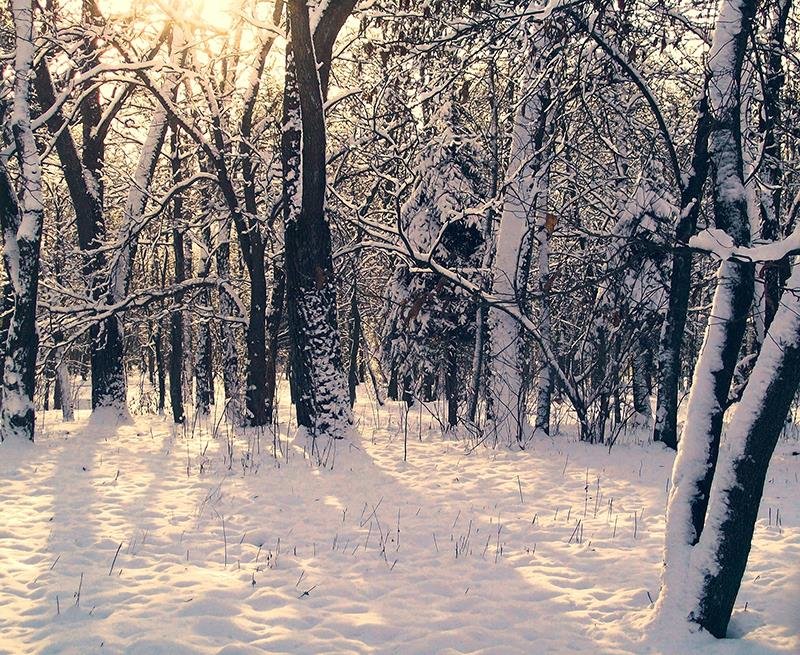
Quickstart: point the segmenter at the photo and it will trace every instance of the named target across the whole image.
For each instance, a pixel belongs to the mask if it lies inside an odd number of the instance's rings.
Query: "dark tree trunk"
[[[170,398],[174,423],[184,424],[185,418],[183,403],[184,328],[182,306],[183,294],[179,293],[174,297],[177,308],[173,310],[170,316],[170,355],[169,364]],[[172,225],[174,268],[174,283],[179,286],[186,278],[186,269],[183,224],[183,204],[181,194],[176,194],[173,199],[172,208]],[[181,177],[181,162],[179,148],[179,136],[177,130],[173,124],[171,136],[171,144],[172,148],[171,161],[173,184],[177,184]]]
[[[54,383],[53,398],[53,410],[62,410],[62,393],[60,377],[56,375]]]
[[[662,326],[658,359],[658,379],[656,412],[653,437],[654,441],[659,441],[676,450],[678,438],[677,420],[678,410],[678,391],[681,372],[681,352],[688,308],[691,283],[692,256],[686,245],[696,230],[703,190],[708,171],[708,140],[711,127],[707,98],[704,93],[699,105],[690,177],[681,194],[681,213],[676,232],[676,246],[673,253],[669,289],[667,312]]]
[[[5,373],[3,383],[3,419],[1,433],[12,434],[34,441],[34,409],[33,400],[35,388],[36,359],[38,350],[38,336],[36,328],[36,303],[38,291],[39,257],[40,240],[36,238],[31,240],[25,239],[17,239],[17,246],[19,254],[19,286],[20,292],[16,294],[14,311],[10,322],[6,348]],[[11,396],[17,399],[27,399],[27,403],[23,406],[16,402],[8,403]]]
[[[395,401],[399,400],[400,395],[399,392],[399,387],[397,365],[392,365],[390,372],[390,376],[388,385],[387,390],[387,395],[389,399]]]
[[[153,339],[153,346],[155,353],[156,372],[158,391],[158,397],[157,410],[160,415],[164,413],[166,396],[166,378],[165,365],[163,353],[163,341],[161,324],[159,324]]]
[[[420,391],[421,396],[424,402],[432,402],[436,401],[438,396],[437,381],[437,376],[433,373],[427,370],[423,375],[422,385]]]
[[[257,248],[254,243],[251,253],[251,262],[249,267],[251,286],[251,302],[249,320],[246,335],[247,359],[248,363],[246,381],[247,386],[246,397],[246,406],[248,417],[248,424],[254,426],[265,426],[271,421],[268,412],[267,386],[266,382],[267,372],[267,355],[266,346],[267,294],[266,275],[263,246]]]
[[[717,476],[718,460],[726,404],[753,297],[754,283],[754,264],[724,260],[718,269],[716,289],[702,347],[695,369],[685,424],[674,465],[667,515],[663,583],[658,605],[660,612],[680,611],[696,622],[701,620],[706,591],[702,591],[711,572],[701,570],[712,561],[706,556],[716,550],[720,537],[717,527],[726,517],[750,510],[735,506],[736,496],[729,495],[709,510],[709,499],[713,480],[717,477],[717,488],[730,486],[733,477],[730,470]],[[714,185],[713,206],[715,227],[725,232],[736,246],[749,246],[750,230],[742,153],[741,116],[741,77],[757,4],[755,0],[738,0],[722,6],[719,20],[725,20],[724,28],[715,30],[712,48],[717,53],[708,62],[709,73],[708,86],[714,90],[710,97],[709,110],[714,122],[708,141],[709,161]],[[730,448],[721,466],[728,468],[742,439],[735,436],[727,441]],[[749,400],[742,413],[746,424],[759,412]],[[712,567],[726,577],[733,573],[714,562]],[[765,390],[760,382],[752,395],[756,397]],[[749,485],[748,480],[733,480],[734,486]],[[776,361],[766,362],[766,369],[774,368]]]
[[[196,387],[195,400],[195,411],[201,414],[207,415],[214,400],[213,353],[210,320],[205,318],[200,321],[198,328],[196,364],[195,369],[195,383]],[[209,275],[211,264],[210,253],[213,247],[212,243],[210,226],[206,225],[203,230],[204,251],[201,263],[200,276],[205,277]],[[211,289],[206,289],[201,292],[199,299],[206,312],[211,312]]]
[[[631,363],[632,389],[634,409],[640,420],[650,421],[651,416],[650,395],[651,387],[650,374],[653,362],[652,354],[649,341],[646,334],[641,334],[637,336]]]
[[[151,385],[155,385],[155,365],[154,352],[152,348],[152,341],[147,348],[146,357],[146,362],[148,379]],[[152,335],[152,325],[148,320],[148,333]]]
[[[120,326],[117,317],[111,317],[104,320],[101,324],[90,327],[89,332],[91,345],[92,395],[92,409],[111,407],[118,409],[124,409],[126,401],[126,387],[124,361],[123,357],[124,349]]]
[[[213,391],[213,361],[210,325],[208,321],[202,321],[198,328],[198,351],[195,377],[196,391],[196,399],[195,403],[196,411],[201,414],[209,414],[210,406],[214,404]]]
[[[451,348],[448,353],[446,365],[445,380],[445,393],[447,405],[447,416],[448,426],[452,428],[456,427],[458,423],[459,389],[458,362],[457,353],[456,349]]]
[[[3,286],[3,292],[2,305],[0,305],[0,336],[0,366],[3,366],[0,370],[4,370],[7,351],[7,343],[10,325],[14,307],[14,294],[13,287],[10,282],[6,282]],[[0,401],[0,409],[2,408],[1,399]],[[8,272],[6,278],[8,281]],[[3,200],[0,200],[1,205]]]
[[[699,380],[704,385],[702,394],[713,393],[714,402],[709,408],[706,426],[704,418],[690,428],[694,431],[703,431],[698,437],[707,441],[709,446],[702,479],[698,481],[696,492],[690,500],[692,523],[695,531],[694,544],[698,540],[703,529],[712,481],[715,473],[725,410],[754,294],[754,265],[749,262],[724,261],[719,270],[717,288],[693,388],[693,396]],[[744,178],[741,144],[738,92],[730,105],[718,117],[710,138],[712,156],[710,162],[715,187],[714,204],[714,219],[716,227],[730,235],[736,245],[747,245],[750,241],[750,232],[745,194],[733,195],[727,190],[735,181],[741,185]],[[743,6],[742,30],[735,38],[741,42],[738,56],[743,58],[744,46],[755,12],[755,0],[745,0]],[[706,348],[711,349],[709,367],[704,370],[701,364]],[[740,59],[735,83],[738,88],[741,65]],[[705,406],[706,398],[698,401]]]
[[[354,284],[351,298],[349,323],[350,331],[350,343],[348,377],[348,385],[350,406],[353,407],[356,400],[356,391],[359,380],[359,351],[361,340],[361,317],[358,304],[358,287]]]
[[[467,414],[469,421],[474,423],[477,417],[481,392],[484,385],[483,380],[487,364],[489,331],[488,326],[489,306],[481,301],[477,311],[471,385],[468,400]],[[491,58],[488,70],[488,81],[491,112],[490,116],[489,141],[491,158],[490,165],[490,182],[489,197],[493,199],[498,195],[500,176],[500,130],[499,105],[502,94],[496,91],[497,63]],[[492,207],[485,211],[482,229],[485,244],[491,243],[495,228],[496,212]],[[492,248],[487,247],[483,265],[485,269],[490,270],[493,257]],[[485,275],[481,285],[488,292],[491,288],[491,275]]]
[[[268,345],[265,383],[268,421],[272,422],[277,404],[276,392],[277,388],[277,364],[279,348],[279,334],[283,316],[286,280],[282,265],[275,263],[273,267],[273,285],[270,298],[270,305],[267,317],[267,332],[269,341]]]
[[[181,425],[185,420],[182,394],[183,388],[182,382],[183,374],[183,325],[181,311],[174,311],[170,317],[170,342],[171,346],[169,362],[169,376],[170,400],[174,422]]]
[[[762,181],[765,188],[761,193],[760,211],[761,217],[761,238],[767,242],[776,240],[781,236],[780,223],[783,189],[783,164],[780,134],[782,119],[780,99],[785,80],[782,62],[786,27],[792,0],[774,0],[775,13],[773,26],[769,36],[769,44],[763,88],[763,108],[759,115],[759,131],[763,137],[762,156]],[[781,262],[767,262],[762,268],[764,290],[763,313],[763,334],[767,331],[778,309],[782,287],[789,272],[788,259]]]
[[[588,436],[589,443],[604,443],[605,427],[609,411],[610,392],[609,373],[609,355],[608,332],[604,323],[596,329],[596,361],[593,367],[591,377],[592,387],[598,395]]]
[[[288,3],[291,40],[287,47],[282,146],[285,239],[286,295],[290,342],[290,371],[298,423],[316,437],[321,435],[340,437],[350,417],[336,314],[336,287],[333,268],[330,228],[325,215],[326,165],[326,140],[323,101],[330,64],[330,55],[335,37],[354,4],[348,0],[329,5],[319,20],[313,37],[310,29],[308,8],[304,0],[292,0]]]
[[[16,235],[19,224],[19,210],[15,191],[5,168],[0,165],[0,229],[2,229],[3,243],[7,239],[16,239]],[[3,294],[0,318],[0,376],[2,376],[9,351],[7,345],[12,316],[14,311],[15,299],[14,289],[12,283],[11,261],[8,256],[8,250],[4,248],[3,259],[6,280],[3,286]],[[0,412],[2,409],[2,396],[0,392]]]

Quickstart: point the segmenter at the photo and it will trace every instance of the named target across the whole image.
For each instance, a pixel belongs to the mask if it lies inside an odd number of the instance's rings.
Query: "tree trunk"
[[[387,396],[389,400],[396,401],[400,398],[398,375],[397,365],[393,365],[390,371],[390,375],[387,390]]]
[[[467,412],[469,420],[474,423],[477,417],[482,390],[487,357],[489,308],[485,303],[480,303],[477,311],[469,404]],[[500,95],[496,90],[497,65],[493,58],[489,63],[488,77],[491,112],[489,133],[491,157],[490,168],[491,177],[489,195],[490,199],[495,199],[499,193],[500,161],[499,147],[500,137],[499,110]],[[493,208],[488,208],[485,213],[482,229],[486,246],[483,267],[487,271],[491,269],[494,253],[494,249],[487,244],[492,244],[496,214]],[[492,280],[490,275],[484,275],[482,285],[485,290],[490,290]]]
[[[762,189],[760,194],[761,238],[767,242],[776,240],[781,236],[780,223],[783,189],[783,160],[780,133],[782,118],[780,99],[785,80],[782,62],[784,47],[786,27],[792,2],[788,0],[774,0],[773,9],[775,13],[773,25],[768,41],[770,45],[767,56],[763,87],[763,108],[759,115],[759,130],[763,139],[761,168]],[[761,343],[778,309],[782,287],[788,273],[788,260],[782,262],[768,262],[762,266],[761,275],[763,279],[762,296],[759,300],[759,307],[762,311],[756,314],[763,315],[761,330],[757,331]]]
[[[717,286],[702,348],[695,370],[687,416],[672,474],[672,486],[667,511],[665,562],[658,608],[659,613],[678,612],[688,614],[691,608],[681,607],[684,587],[696,572],[690,563],[693,549],[701,537],[717,462],[725,407],[753,296],[754,265],[725,260],[719,268]],[[709,152],[714,184],[714,219],[717,228],[726,232],[736,245],[748,245],[750,236],[743,172],[740,124],[740,85],[742,65],[755,11],[756,0],[732,0],[721,5],[709,59],[709,109],[715,121],[709,140]]]
[[[15,304],[15,291],[12,281],[12,277],[16,260],[11,249],[5,244],[15,244],[17,231],[19,227],[19,210],[15,190],[5,168],[5,162],[0,161],[0,227],[4,246],[3,253],[3,262],[6,280],[3,286],[3,294],[0,318],[0,376],[5,369],[5,364],[8,353],[7,346],[9,332]],[[0,391],[0,413],[2,410],[2,395]]]
[[[290,367],[298,424],[305,427],[313,437],[326,436],[343,437],[350,415],[336,315],[336,287],[333,269],[330,228],[325,215],[326,161],[326,140],[321,81],[309,24],[308,8],[304,0],[293,0],[288,3],[291,40],[287,47],[282,146],[287,306],[290,340]],[[324,14],[319,20],[317,31],[327,25]],[[320,58],[323,68],[327,60]]]
[[[61,382],[57,373],[54,380],[53,389],[53,410],[62,410],[62,399]],[[44,404],[46,404],[45,408],[47,408],[47,398]]]
[[[87,253],[84,264],[84,274],[93,301],[101,305],[113,300],[108,281],[99,279],[106,266],[105,254],[100,250],[105,234],[103,203],[102,169],[104,157],[103,135],[96,129],[101,120],[99,89],[95,89],[80,106],[84,138],[80,155],[70,130],[64,127],[65,120],[60,111],[53,112],[46,122],[49,130],[54,135],[56,148],[75,212],[80,250]],[[111,408],[120,413],[127,413],[126,384],[122,331],[117,316],[110,316],[98,324],[91,325],[89,329],[92,379],[92,409]],[[34,81],[39,102],[46,108],[56,103],[56,94],[46,60],[42,58],[37,66]]]
[[[708,171],[708,143],[711,121],[708,111],[708,99],[705,92],[700,100],[696,125],[691,174],[681,194],[680,215],[676,231],[676,246],[673,252],[669,288],[667,311],[662,325],[658,355],[658,381],[653,440],[664,443],[668,448],[677,449],[678,433],[677,427],[679,382],[681,374],[681,356],[691,285],[692,256],[686,245],[696,230],[703,190]]]
[[[166,386],[166,378],[165,365],[163,351],[163,341],[161,324],[160,321],[156,332],[153,337],[153,344],[155,353],[156,369],[156,373],[158,388],[158,397],[157,410],[159,415],[163,415],[165,408]]]
[[[263,246],[259,247],[254,244],[251,253],[252,262],[249,267],[251,286],[251,303],[246,336],[247,359],[246,392],[246,406],[248,417],[248,424],[252,426],[263,426],[269,424],[270,420],[267,408],[268,404],[266,379],[267,375],[266,327],[267,313],[267,294],[266,275]]]
[[[219,241],[216,251],[217,276],[224,282],[219,288],[221,360],[225,398],[226,418],[232,425],[239,425],[242,421],[242,403],[235,327],[231,319],[236,315],[236,304],[234,298],[224,285],[230,282],[231,277],[230,264],[230,221],[227,217],[222,219],[219,234]]]
[[[207,415],[210,410],[210,406],[214,404],[213,350],[211,334],[210,319],[204,317],[200,319],[197,331],[197,349],[195,367],[195,411],[202,415]],[[210,253],[212,248],[211,230],[208,224],[203,229],[203,249],[200,262],[200,277],[207,277],[210,271],[211,263]],[[211,289],[204,289],[200,294],[198,299],[204,311],[211,314]]]
[[[268,420],[272,422],[277,404],[277,365],[279,346],[278,340],[283,314],[286,281],[285,274],[281,265],[276,262],[273,266],[273,285],[270,298],[270,306],[267,318],[268,347],[267,356],[266,378],[265,380]]]
[[[635,420],[636,424],[643,426],[649,425],[652,418],[652,412],[650,402],[650,369],[652,365],[652,357],[646,334],[641,334],[637,336],[631,363],[632,390],[634,411],[636,415]]]
[[[445,380],[445,394],[447,405],[447,420],[449,428],[455,428],[458,424],[459,387],[457,349],[451,347],[448,350],[446,363]]]
[[[539,328],[542,339],[551,350],[553,345],[552,336],[551,309],[549,294],[551,281],[550,264],[550,238],[555,228],[555,216],[548,213],[546,203],[541,202],[540,212],[535,233],[535,239],[537,247],[538,278],[537,285],[540,296],[538,302]],[[534,382],[536,401],[536,411],[534,429],[546,435],[550,435],[550,421],[553,381],[552,369],[545,357],[540,357],[539,369]]]
[[[349,355],[348,378],[349,400],[351,408],[354,406],[356,399],[356,390],[359,379],[359,349],[361,341],[361,318],[358,303],[358,286],[354,284],[351,298],[349,323],[350,331],[350,344]]]
[[[521,308],[527,296],[527,282],[533,243],[532,231],[537,221],[537,212],[541,206],[540,194],[545,190],[547,178],[543,152],[544,145],[552,133],[553,112],[548,81],[540,74],[546,62],[538,53],[540,42],[547,39],[543,31],[538,30],[530,39],[527,49],[528,62],[522,89],[523,100],[519,105],[514,121],[507,175],[511,181],[505,193],[497,240],[492,291],[503,303]],[[489,314],[490,346],[490,373],[488,383],[489,419],[486,426],[495,443],[523,444],[527,425],[525,401],[528,386],[524,374],[523,332],[515,319],[498,307],[491,307]]]
[[[700,567],[693,574],[700,585],[697,605],[690,610],[690,618],[718,638],[724,638],[746,566],[769,463],[800,381],[800,298],[797,293],[800,283],[800,266],[796,266],[783,295],[740,403],[724,434],[728,448],[718,468],[704,530],[693,559]]]
[[[212,344],[210,326],[208,321],[202,321],[198,327],[197,359],[195,370],[195,383],[196,387],[195,400],[195,411],[206,416],[210,410],[210,406],[214,404],[213,391],[213,367]]]
[[[39,277],[39,256],[44,209],[42,189],[41,162],[31,125],[30,95],[34,53],[33,26],[33,12],[30,0],[14,0],[12,13],[16,32],[15,55],[14,109],[11,118],[11,128],[20,164],[21,191],[16,230],[5,229],[5,260],[14,259],[10,254],[12,248],[16,249],[11,278],[15,285],[15,304],[8,331],[2,393],[2,414],[0,418],[0,439],[10,436],[33,440],[35,426],[34,403],[36,357],[38,349],[38,337],[36,327],[36,307]],[[5,161],[0,162],[6,178]]]
[[[183,401],[184,331],[183,313],[181,306],[183,294],[177,293],[174,300],[177,307],[170,315],[170,354],[169,365],[170,397],[173,419],[176,424],[182,424],[185,420]],[[172,210],[172,224],[174,271],[174,281],[177,286],[186,279],[186,269],[183,224],[183,204],[181,195],[177,194],[173,197]],[[171,164],[173,184],[179,183],[181,176],[181,162],[179,150],[179,134],[174,124],[171,135]]]
[[[56,370],[57,396],[59,401],[59,405],[56,409],[62,409],[62,417],[65,422],[69,422],[74,420],[74,406],[72,396],[72,388],[67,358],[67,351],[62,347],[58,347],[55,352],[57,364]]]

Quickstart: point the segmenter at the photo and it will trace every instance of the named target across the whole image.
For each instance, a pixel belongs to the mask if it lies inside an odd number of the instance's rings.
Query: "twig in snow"
[[[122,545],[123,542],[120,542],[113,559],[111,565],[108,575],[110,576],[112,574],[116,560],[121,549]]]
[[[315,585],[303,592],[302,592],[300,596],[298,596],[298,599],[302,598],[305,596],[309,596],[311,591],[312,591],[319,585]]]
[[[85,573],[81,572],[79,586],[77,591],[75,594],[76,601],[75,602],[75,607],[79,606],[81,591],[84,574]]]

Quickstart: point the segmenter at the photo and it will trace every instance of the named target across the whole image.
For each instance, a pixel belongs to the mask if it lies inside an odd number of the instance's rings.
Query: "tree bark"
[[[325,215],[326,166],[326,139],[323,103],[330,67],[330,55],[336,35],[355,3],[348,0],[330,3],[318,21],[314,36],[311,31],[306,0],[291,0],[288,4],[291,40],[287,46],[282,147],[285,239],[286,295],[290,340],[290,372],[298,424],[306,428],[313,437],[327,436],[342,437],[350,418],[336,313],[336,287],[333,269],[330,228]]]
[[[719,465],[702,537],[693,558],[699,565],[700,590],[697,605],[690,610],[690,618],[719,639],[725,636],[734,604],[746,566],[769,463],[800,380],[800,266],[795,264],[795,272],[789,281],[739,405],[725,432],[727,450],[723,462]]]
[[[784,47],[786,27],[792,2],[788,0],[774,0],[769,4],[774,14],[774,23],[768,39],[769,46],[763,85],[763,108],[759,115],[759,131],[763,137],[761,185],[759,208],[761,220],[761,238],[768,243],[781,237],[780,221],[783,191],[783,159],[780,133],[782,118],[780,99],[785,80],[782,62]],[[763,318],[757,335],[761,343],[778,309],[783,283],[788,276],[788,261],[769,262],[762,265],[761,274],[763,282],[759,304]]]
[[[6,280],[3,286],[3,294],[0,318],[0,376],[5,369],[5,364],[8,353],[7,346],[9,332],[15,304],[15,290],[12,282],[15,258],[12,249],[7,248],[5,244],[14,245],[20,220],[18,203],[15,190],[5,167],[5,162],[0,161],[0,227],[4,246],[3,251],[3,262]],[[2,393],[0,393],[0,411],[2,411]]]
[[[551,307],[549,293],[551,281],[550,264],[550,238],[555,228],[554,219],[547,211],[546,203],[540,201],[540,214],[537,220],[534,237],[537,248],[538,279],[537,284],[539,295],[538,303],[539,329],[542,338],[551,350],[553,345],[552,332]],[[534,429],[546,435],[550,435],[550,422],[553,382],[553,376],[551,366],[545,357],[540,357],[539,368],[534,381],[534,387],[536,399],[536,411],[534,425]]]
[[[692,256],[686,245],[696,230],[703,190],[708,171],[708,143],[711,121],[708,111],[708,99],[705,92],[699,102],[690,177],[681,194],[680,215],[676,231],[675,246],[672,259],[667,309],[661,331],[658,355],[658,382],[653,439],[673,449],[677,449],[678,435],[677,425],[679,384],[681,375],[681,352],[688,308],[691,283]]]
[[[277,388],[277,365],[279,346],[279,333],[283,316],[286,282],[285,273],[280,263],[273,263],[273,284],[270,299],[270,306],[267,318],[267,332],[269,341],[268,345],[265,387],[266,387],[268,420],[272,422],[277,404],[276,392]]]
[[[216,249],[216,257],[217,275],[223,282],[219,290],[219,300],[221,320],[220,325],[221,360],[226,413],[228,421],[234,425],[240,425],[242,421],[242,404],[238,354],[236,344],[236,329],[231,319],[236,315],[236,302],[225,284],[230,282],[231,275],[230,264],[230,221],[226,216],[222,221],[219,233],[219,242]]]
[[[531,233],[536,223],[536,213],[540,203],[538,196],[542,192],[546,177],[542,160],[542,148],[550,132],[553,118],[548,85],[542,81],[540,74],[544,62],[538,55],[535,40],[544,38],[540,33],[528,44],[530,61],[527,66],[525,81],[522,86],[524,96],[514,120],[507,176],[512,178],[505,194],[497,239],[492,292],[505,303],[521,306],[527,296],[527,281],[534,240]],[[497,307],[489,310],[490,362],[487,430],[495,442],[523,444],[527,424],[525,401],[528,386],[523,375],[524,360],[522,331],[514,318]]]
[[[214,400],[213,358],[210,319],[202,318],[198,326],[197,349],[195,372],[195,411],[202,415],[207,415]],[[203,230],[203,253],[200,265],[201,270],[200,275],[205,278],[210,270],[211,231],[208,225]],[[199,299],[206,311],[211,312],[211,289],[206,289],[201,292]]]
[[[447,406],[447,423],[450,428],[455,428],[458,424],[459,388],[457,351],[453,346],[447,349],[445,373],[445,395]]]
[[[21,189],[16,230],[4,229],[5,259],[15,259],[11,266],[11,280],[15,287],[15,304],[8,331],[2,391],[2,413],[0,417],[0,440],[11,435],[33,441],[35,426],[34,400],[36,359],[38,348],[38,337],[36,327],[36,307],[39,278],[39,257],[44,209],[43,202],[41,160],[32,130],[30,101],[34,54],[33,25],[33,10],[30,0],[13,0],[12,9],[16,38],[15,58],[14,107],[11,118],[11,128],[20,164]],[[5,161],[0,161],[3,177],[6,178]]]
[[[163,333],[160,320],[158,326],[153,338],[153,345],[155,353],[156,372],[158,391],[157,411],[159,415],[163,415],[165,410],[166,388],[166,375],[163,351]]]
[[[182,424],[185,420],[183,401],[184,332],[183,313],[180,306],[183,300],[182,294],[176,294],[174,301],[177,306],[170,315],[170,343],[169,376],[170,397],[173,419],[176,424]],[[172,208],[172,225],[174,272],[174,282],[178,285],[186,279],[186,269],[183,224],[183,204],[181,195],[177,194],[173,197]],[[173,184],[179,183],[181,176],[181,162],[179,148],[179,136],[176,126],[173,125],[171,135],[171,167]]]
[[[361,317],[358,304],[358,287],[354,283],[351,297],[349,322],[350,332],[350,339],[348,375],[349,402],[352,409],[356,400],[356,390],[358,385],[359,377],[358,373],[359,367],[359,350],[361,339]]]
[[[726,260],[719,268],[717,286],[700,356],[696,365],[687,415],[672,473],[672,486],[667,511],[665,562],[658,611],[662,613],[673,611],[689,613],[691,608],[681,607],[682,590],[695,572],[690,565],[693,549],[703,532],[712,481],[716,471],[724,413],[753,295],[754,265]],[[714,186],[714,219],[717,228],[726,232],[736,245],[747,245],[750,238],[741,149],[740,88],[742,66],[755,12],[756,0],[732,0],[721,5],[709,58],[709,109],[715,121],[709,139],[709,153]]]
[[[652,355],[646,334],[639,334],[636,338],[636,342],[633,346],[634,350],[631,362],[632,391],[633,399],[633,408],[636,415],[636,424],[643,426],[649,425],[652,417],[652,412],[650,402],[650,370],[652,366]]]

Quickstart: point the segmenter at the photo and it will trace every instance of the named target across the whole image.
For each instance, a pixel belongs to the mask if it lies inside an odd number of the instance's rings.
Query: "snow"
[[[715,228],[709,228],[701,231],[689,239],[689,247],[708,252],[721,260],[727,260],[734,259],[742,261],[765,262],[781,260],[790,255],[800,253],[800,228],[796,228],[791,234],[784,238],[773,242],[756,244],[748,247],[744,246],[735,246],[732,238],[723,231]]]
[[[689,243],[690,247],[714,253],[722,260],[729,259],[735,248],[733,238],[723,230],[715,228],[706,228],[690,238]]]
[[[58,412],[45,413],[36,445],[7,440],[0,448],[0,652],[19,653],[512,653],[792,653],[800,650],[800,572],[795,565],[800,549],[796,437],[781,443],[770,471],[751,556],[731,628],[736,639],[718,640],[681,629],[644,631],[658,587],[667,485],[673,454],[656,444],[620,443],[612,450],[577,442],[569,431],[552,439],[535,439],[526,451],[491,450],[439,433],[438,423],[420,407],[412,408],[408,421],[408,463],[402,461],[401,403],[379,407],[367,399],[356,405],[358,435],[339,443],[327,469],[304,457],[304,441],[282,422],[275,442],[271,433],[233,432],[217,415],[178,427],[162,417],[138,416],[131,423],[89,422],[83,409],[74,423],[61,423]],[[284,393],[279,415],[291,415]]]

